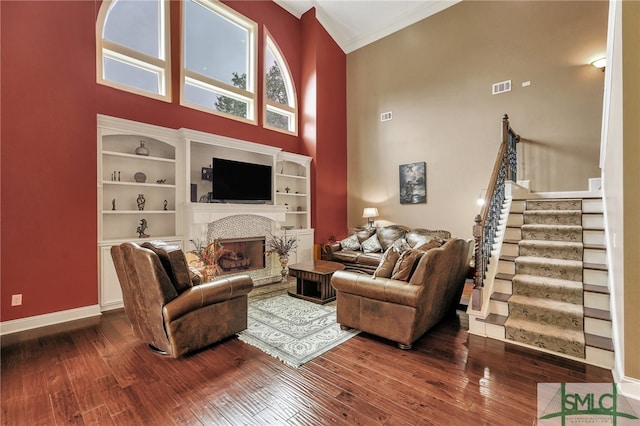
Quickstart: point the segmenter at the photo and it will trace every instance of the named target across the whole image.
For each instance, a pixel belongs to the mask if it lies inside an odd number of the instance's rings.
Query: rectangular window
[[[185,105],[228,116],[248,120],[255,122],[255,66],[256,62],[255,41],[257,30],[256,24],[219,2],[210,0],[191,0],[184,2],[183,49],[183,82],[182,101]]]
[[[163,94],[164,85],[162,83],[162,70],[151,70],[148,66],[144,67],[137,66],[133,64],[110,57],[105,54],[103,64],[104,78],[108,80],[141,90],[146,92]]]

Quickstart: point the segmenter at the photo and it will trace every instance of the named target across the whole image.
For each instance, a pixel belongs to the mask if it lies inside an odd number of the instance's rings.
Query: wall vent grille
[[[390,110],[389,112],[385,112],[380,115],[380,121],[383,122],[392,120],[392,113]]]
[[[495,83],[492,86],[492,95],[500,94],[503,93],[511,91],[511,80]]]

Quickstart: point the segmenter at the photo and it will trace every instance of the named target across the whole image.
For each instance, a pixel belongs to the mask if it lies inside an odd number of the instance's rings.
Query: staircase
[[[605,244],[603,224],[603,207],[601,198],[565,199],[534,199],[511,199],[498,266],[490,299],[489,316],[480,320],[486,323],[486,332],[488,336],[539,348],[573,358],[582,359],[589,363],[609,368],[614,364]]]

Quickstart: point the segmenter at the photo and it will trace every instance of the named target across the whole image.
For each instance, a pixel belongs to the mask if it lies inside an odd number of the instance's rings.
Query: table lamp
[[[368,224],[369,228],[373,228],[374,226],[374,218],[378,217],[378,212],[377,208],[369,207],[363,209],[363,218],[367,218],[368,220]]]

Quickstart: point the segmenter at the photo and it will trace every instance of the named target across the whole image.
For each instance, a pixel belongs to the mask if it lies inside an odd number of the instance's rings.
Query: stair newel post
[[[475,224],[473,227],[473,235],[475,242],[475,252],[474,256],[475,262],[475,269],[474,286],[471,299],[473,310],[480,310],[482,307],[482,296],[483,284],[485,269],[485,262],[483,256],[483,227],[481,215],[479,213],[475,219]]]

